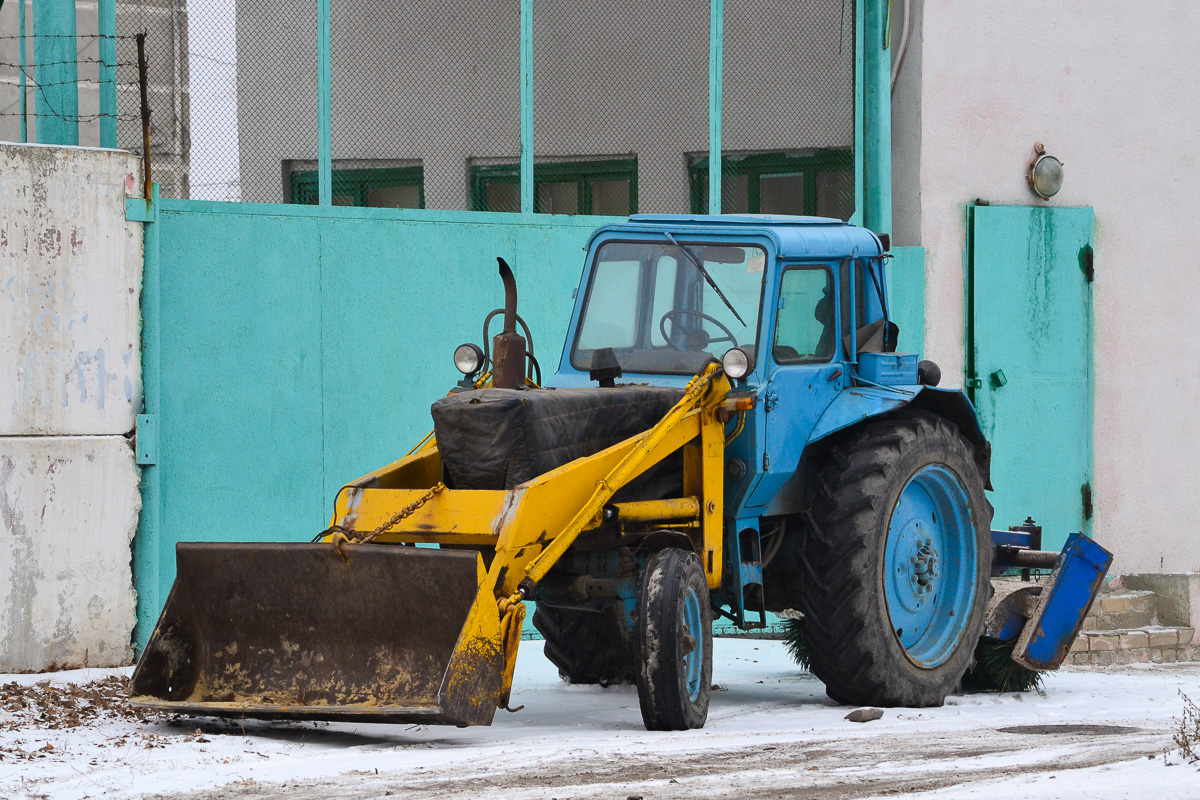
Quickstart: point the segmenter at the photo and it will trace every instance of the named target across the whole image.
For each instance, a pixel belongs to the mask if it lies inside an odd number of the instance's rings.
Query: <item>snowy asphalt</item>
[[[139,721],[111,714],[67,725],[0,710],[0,798],[192,798],[200,800],[235,798],[565,798],[860,798],[886,796],[1021,798],[1200,798],[1200,765],[1183,764],[1171,741],[1185,708],[1181,692],[1200,702],[1200,664],[1125,667],[1104,672],[1063,670],[1048,677],[1044,694],[952,696],[941,709],[888,709],[881,720],[859,724],[843,719],[850,709],[827,700],[820,682],[794,667],[778,641],[717,640],[712,707],[704,730],[655,734],[642,729],[635,689],[565,686],[540,652],[540,642],[523,642],[514,689],[514,704],[526,706],[514,715],[500,711],[491,727],[469,729],[340,724],[236,723],[205,719]],[[0,682],[79,684],[124,671],[87,670],[44,676],[0,676]]]

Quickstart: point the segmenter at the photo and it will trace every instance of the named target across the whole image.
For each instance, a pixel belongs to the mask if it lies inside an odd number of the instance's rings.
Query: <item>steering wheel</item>
[[[683,351],[684,348],[676,345],[667,331],[666,324],[668,320],[678,323],[674,317],[684,316],[698,317],[703,320],[710,322],[720,330],[725,335],[715,338],[708,338],[706,346],[722,341],[728,340],[734,348],[738,343],[731,330],[716,318],[704,313],[687,309],[674,309],[668,311],[660,318],[659,327],[663,339],[674,349]],[[707,337],[707,332],[701,330]]]

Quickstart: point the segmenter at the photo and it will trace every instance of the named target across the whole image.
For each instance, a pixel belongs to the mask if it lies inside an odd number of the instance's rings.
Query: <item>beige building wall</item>
[[[1025,176],[1037,141],[1065,163],[1065,183],[1050,206],[1094,206],[1096,219],[1094,305],[1094,533],[1117,556],[1113,572],[1200,572],[1200,536],[1197,532],[1200,429],[1200,337],[1195,334],[1200,298],[1194,263],[1194,208],[1200,173],[1200,90],[1193,76],[1200,70],[1200,53],[1187,45],[1188,32],[1200,25],[1200,5],[1184,0],[1147,4],[1105,0],[1082,2],[915,0],[916,22],[893,101],[895,241],[926,247],[926,355],[941,364],[945,384],[962,386],[965,362],[965,208],[978,197],[996,204],[1043,205],[1029,190]]]

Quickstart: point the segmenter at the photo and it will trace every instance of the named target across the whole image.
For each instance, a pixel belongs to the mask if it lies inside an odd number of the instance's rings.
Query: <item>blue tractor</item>
[[[527,600],[536,603],[533,623],[545,638],[544,653],[571,683],[636,683],[644,722],[652,730],[702,727],[710,700],[714,616],[750,631],[766,626],[769,612],[800,620],[813,671],[833,699],[850,705],[937,706],[961,684],[982,637],[1010,645],[1014,662],[1034,670],[1060,665],[1112,560],[1092,541],[1073,534],[1062,554],[1040,552],[1040,530],[1032,523],[994,532],[988,498],[990,450],[970,401],[961,391],[940,388],[937,366],[896,350],[898,328],[890,318],[886,276],[888,238],[836,220],[806,217],[639,215],[593,232],[558,368],[545,380],[519,314],[514,272],[500,259],[507,301],[485,320],[483,345],[460,345],[453,358],[464,379],[432,408],[434,432],[403,458],[342,488],[330,526],[311,543],[180,544],[175,587],[132,680],[135,703],[184,713],[488,725],[497,707],[506,709]],[[992,578],[1006,570],[1053,570],[1048,580],[993,599]],[[489,322],[502,314],[502,331],[489,341]]]

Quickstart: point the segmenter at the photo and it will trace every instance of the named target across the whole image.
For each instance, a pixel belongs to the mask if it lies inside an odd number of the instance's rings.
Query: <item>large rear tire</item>
[[[621,617],[624,611],[621,603],[615,603],[598,612],[551,605],[538,602],[531,621],[545,639],[544,654],[557,667],[562,678],[571,684],[598,684],[603,686],[634,683],[636,674],[636,661],[632,631],[628,630]]]
[[[945,419],[925,412],[908,410],[869,422],[832,442],[814,483],[813,499],[805,519],[804,559],[807,568],[802,595],[806,641],[812,652],[812,672],[825,683],[828,696],[843,704],[922,707],[942,705],[968,669],[984,625],[991,567],[991,506],[984,493],[984,476],[969,442]]]
[[[677,548],[667,548],[654,554],[644,566],[638,599],[638,615],[635,638],[638,665],[637,686],[643,720],[647,730],[683,730],[703,727],[707,717],[711,691],[712,649],[712,612],[708,587],[702,565],[695,553]]]

